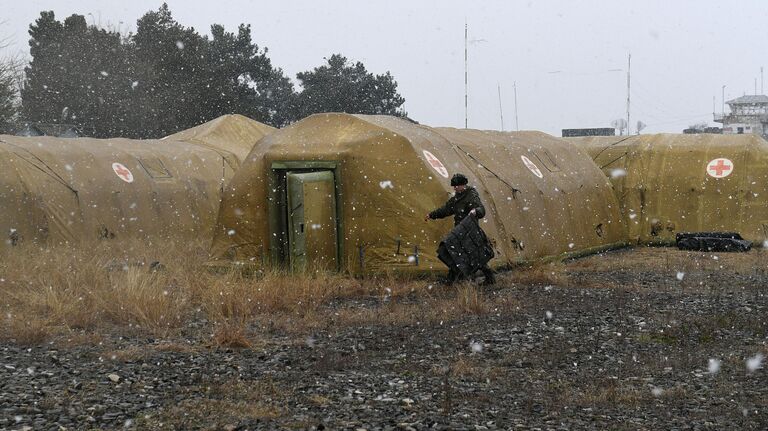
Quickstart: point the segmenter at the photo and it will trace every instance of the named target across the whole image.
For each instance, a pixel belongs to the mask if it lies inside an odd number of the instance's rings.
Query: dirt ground
[[[243,333],[232,334],[233,343],[211,343],[211,323],[203,318],[190,320],[181,331],[165,337],[146,336],[116,328],[112,331],[73,331],[33,346],[8,340],[0,342],[0,429],[25,430],[133,429],[202,429],[221,430],[282,429],[563,429],[768,429],[768,387],[763,366],[768,342],[768,250],[754,250],[743,254],[686,252],[668,248],[637,248],[620,250],[571,261],[518,269],[501,274],[497,285],[487,289],[466,285],[447,287],[430,280],[420,281],[429,294],[367,295],[338,298],[324,304],[311,321],[263,315],[249,322]]]

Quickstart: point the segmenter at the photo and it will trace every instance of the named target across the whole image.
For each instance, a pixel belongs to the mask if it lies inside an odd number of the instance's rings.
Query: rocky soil
[[[23,430],[140,429],[450,429],[454,430],[511,429],[768,429],[768,382],[763,357],[768,354],[768,312],[766,260],[739,261],[741,255],[688,253],[665,249],[624,250],[574,261],[542,271],[542,276],[524,280],[511,273],[500,276],[500,284],[480,293],[485,311],[462,313],[441,322],[375,319],[356,325],[328,324],[305,334],[254,321],[251,348],[227,349],[212,347],[207,322],[192,322],[183,334],[161,339],[103,334],[78,334],[40,346],[0,345],[0,429]],[[330,322],[344,309],[397,307],[379,298],[336,302],[325,309]],[[401,298],[402,306],[419,298]]]

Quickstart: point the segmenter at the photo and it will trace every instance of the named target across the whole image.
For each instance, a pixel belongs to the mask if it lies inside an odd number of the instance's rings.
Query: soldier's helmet
[[[455,186],[465,185],[468,184],[468,180],[466,176],[460,173],[455,173],[451,179],[450,183],[452,187]]]

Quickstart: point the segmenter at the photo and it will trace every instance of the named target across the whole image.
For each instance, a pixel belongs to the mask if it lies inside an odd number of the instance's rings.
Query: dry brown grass
[[[582,408],[614,406],[618,405],[631,408],[635,408],[641,405],[649,403],[684,400],[688,395],[685,388],[678,386],[670,388],[653,388],[647,385],[634,385],[619,383],[614,380],[604,381],[582,387],[569,386],[563,387],[558,387],[557,394],[560,403],[577,406]]]
[[[344,322],[402,322],[450,320],[464,314],[483,314],[489,309],[485,298],[476,288],[468,284],[453,288],[433,286],[432,282],[386,273],[360,280],[334,273],[317,271],[300,274],[291,274],[275,270],[250,276],[236,270],[214,273],[204,266],[208,256],[202,246],[190,245],[180,248],[170,244],[148,246],[137,243],[116,249],[112,243],[103,243],[91,249],[22,247],[3,251],[0,257],[0,310],[4,317],[0,322],[0,337],[22,344],[38,344],[55,337],[66,344],[76,338],[75,344],[101,333],[151,334],[155,338],[173,337],[191,321],[205,319],[214,345],[224,347],[251,347],[256,341],[246,328],[257,321],[275,326],[284,325],[289,332],[299,333]],[[326,308],[335,301],[351,298],[377,302],[380,306],[362,307],[330,313]],[[163,263],[159,268],[151,266],[156,261]]]
[[[559,261],[553,261],[551,262],[540,262],[518,267],[512,270],[506,278],[515,283],[529,285],[544,285],[569,286],[568,269],[564,263]]]
[[[146,416],[137,421],[136,426],[140,429],[198,429],[201,423],[208,423],[211,429],[236,429],[235,424],[245,419],[260,420],[280,418],[286,414],[284,400],[290,395],[285,390],[277,387],[273,381],[268,379],[245,381],[236,380],[221,384],[213,384],[190,388],[189,391],[195,393],[195,397],[183,401],[177,405],[170,405],[159,410],[156,416]]]

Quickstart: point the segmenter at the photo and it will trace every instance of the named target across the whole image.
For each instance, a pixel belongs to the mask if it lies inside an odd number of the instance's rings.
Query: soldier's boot
[[[494,285],[496,282],[494,271],[486,264],[481,269],[485,277],[484,281],[482,283],[483,286],[487,286]]]

